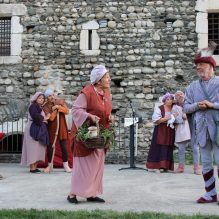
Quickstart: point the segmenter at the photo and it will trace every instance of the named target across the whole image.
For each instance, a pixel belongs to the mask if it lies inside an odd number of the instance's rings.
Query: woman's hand
[[[167,120],[171,119],[171,115],[168,115],[162,118],[164,121],[162,122],[169,121]]]
[[[46,121],[50,118],[51,114],[49,113],[44,117],[44,121]]]
[[[97,123],[95,122],[100,120],[101,119],[97,116],[92,114],[89,114],[89,118],[93,121],[91,122]]]
[[[168,115],[164,117],[159,119],[159,120],[154,123],[158,125],[161,123],[167,122],[170,118],[171,120],[171,115]]]
[[[185,113],[183,113],[182,118],[183,120],[187,120],[187,117]]]
[[[113,115],[109,115],[108,121],[111,123],[114,123],[115,121],[115,117]]]
[[[52,111],[55,111],[57,109],[58,110],[59,109],[59,105],[55,105],[52,107]]]
[[[172,114],[174,117],[175,118],[180,114],[178,113],[174,113]]]

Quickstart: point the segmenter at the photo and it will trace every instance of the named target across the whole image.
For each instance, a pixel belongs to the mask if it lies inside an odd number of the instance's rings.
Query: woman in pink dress
[[[105,202],[105,200],[97,196],[103,193],[103,187],[102,183],[103,179],[104,165],[106,149],[89,149],[81,142],[76,141],[75,137],[78,128],[84,124],[84,122],[88,122],[91,124],[95,124],[95,120],[99,120],[99,124],[108,129],[112,120],[111,114],[112,106],[110,98],[110,94],[109,90],[110,86],[110,78],[108,70],[102,65],[97,65],[91,72],[90,78],[91,84],[84,87],[74,103],[72,111],[73,115],[73,123],[72,130],[71,134],[74,140],[73,145],[73,167],[71,183],[71,188],[70,193],[67,198],[68,201],[75,204],[78,203],[77,196],[79,196],[87,199],[87,201],[94,202]]]
[[[44,94],[41,92],[36,92],[31,99],[31,103],[28,110],[29,112],[28,117],[28,121],[25,128],[24,133],[22,150],[21,165],[29,165],[30,167],[30,173],[37,173],[41,171],[37,168],[38,163],[45,160],[45,157],[46,147],[49,142],[48,133],[47,128],[45,124],[51,115],[49,113],[46,117],[45,114],[41,108],[45,100]],[[41,126],[41,130],[38,136],[37,130],[33,130],[33,137],[31,137],[30,128],[32,123],[35,123],[37,128],[37,126]]]
[[[183,108],[182,108],[184,103],[185,97],[184,93],[181,91],[177,91],[175,94],[176,105],[173,106],[176,107],[178,115],[176,119],[178,122],[176,125],[175,138],[175,142],[178,146],[178,153],[179,163],[178,167],[175,172],[176,173],[183,173],[185,168],[185,151],[186,145],[190,142],[191,136],[189,124],[186,114],[183,112]],[[201,175],[201,170],[199,164],[199,159],[200,155],[198,146],[192,145],[193,156],[194,168],[194,174],[199,175]]]

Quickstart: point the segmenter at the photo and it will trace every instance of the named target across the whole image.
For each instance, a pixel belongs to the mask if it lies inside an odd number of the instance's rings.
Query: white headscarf
[[[106,66],[100,65],[96,65],[98,66],[95,66],[91,72],[90,76],[90,80],[91,84],[94,84],[98,82],[108,71],[105,67]]]

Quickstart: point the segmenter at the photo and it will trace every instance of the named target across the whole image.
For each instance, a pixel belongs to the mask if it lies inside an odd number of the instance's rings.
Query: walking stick
[[[52,172],[53,168],[53,163],[55,152],[55,146],[59,130],[59,110],[57,113],[57,126],[54,140],[52,146],[53,150],[51,162],[49,165],[49,173]]]

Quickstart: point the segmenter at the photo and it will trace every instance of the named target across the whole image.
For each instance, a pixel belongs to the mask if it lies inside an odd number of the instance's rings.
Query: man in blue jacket
[[[218,176],[219,174],[219,143],[216,142],[216,129],[217,131],[216,123],[219,119],[219,77],[214,76],[214,70],[216,67],[216,62],[213,56],[213,49],[211,44],[210,47],[202,50],[197,54],[194,61],[196,65],[196,69],[199,79],[191,83],[186,90],[186,96],[184,106],[184,112],[188,114],[193,113],[192,130],[192,136],[191,143],[199,146],[202,162],[203,168],[203,172],[202,172],[205,183],[205,187],[206,193],[197,200],[197,203],[206,203],[217,202],[217,194],[215,186],[215,182],[213,162],[215,161],[218,169]]]

